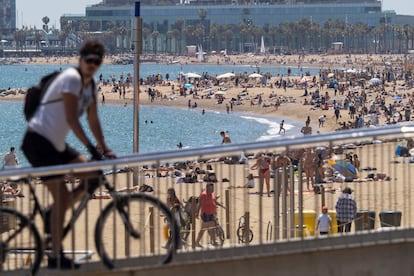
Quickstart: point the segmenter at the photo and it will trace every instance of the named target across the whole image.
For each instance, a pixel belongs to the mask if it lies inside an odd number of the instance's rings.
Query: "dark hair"
[[[87,40],[83,45],[80,50],[80,53],[81,57],[85,57],[91,54],[96,55],[98,55],[102,59],[105,53],[105,49],[104,46],[100,41],[96,40]]]
[[[345,187],[342,192],[346,194],[352,194],[352,189],[348,187]]]
[[[15,147],[11,147],[10,150],[10,151],[14,151],[15,149]]]

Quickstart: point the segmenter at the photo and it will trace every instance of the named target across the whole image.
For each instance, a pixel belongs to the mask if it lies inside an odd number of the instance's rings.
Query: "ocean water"
[[[248,74],[259,71],[263,73],[269,72],[273,75],[279,74],[283,75],[287,75],[288,67],[280,66],[261,66],[259,67],[247,65],[239,65],[235,66],[227,65],[186,65],[174,64],[170,65],[160,64],[142,64],[140,67],[140,77],[144,78],[153,75],[160,74],[164,77],[168,73],[171,79],[176,79],[182,73],[194,72],[200,74],[206,72],[210,75],[214,76],[228,72],[240,73],[247,72]],[[36,84],[43,75],[58,70],[64,69],[72,65],[48,65],[23,64],[19,65],[0,65],[0,89],[28,87]],[[96,75],[102,74],[105,79],[110,79],[111,74],[118,78],[123,73],[125,77],[127,73],[134,73],[133,65],[111,65],[103,64]],[[309,72],[313,75],[320,73],[318,68],[302,68],[302,70],[291,67],[291,73],[294,77]]]
[[[220,130],[226,131],[230,136],[233,143],[241,143],[272,139],[279,139],[284,136],[278,134],[280,120],[285,119],[286,135],[299,135],[302,122],[293,121],[286,118],[270,117],[239,113],[230,113],[215,111],[208,111],[203,115],[200,109],[185,109],[150,106],[140,106],[139,139],[139,152],[144,153],[177,150],[177,144],[181,142],[184,148],[193,148],[217,145],[221,144]],[[99,111],[102,125],[108,145],[120,156],[133,154],[133,106],[107,105],[99,105]],[[23,166],[29,165],[19,148],[26,128],[26,124],[23,114],[23,102],[0,102],[0,153],[2,157],[12,146],[16,147],[17,154]],[[0,87],[26,87],[38,82],[40,76],[59,68],[59,65],[10,65],[0,67]],[[255,69],[248,66],[190,66],[183,68],[173,65],[145,65],[141,72],[141,76],[160,73],[164,75],[168,73],[174,78],[173,71],[182,69],[198,73],[207,71],[211,74],[220,74],[228,71],[253,73]],[[113,74],[118,75],[122,73],[133,72],[133,67],[122,65],[105,65],[100,69],[105,78]],[[85,153],[87,153],[72,134],[68,138],[68,143]],[[262,68],[262,72],[268,72],[287,69],[283,68],[266,70]],[[86,125],[84,117],[82,123]]]

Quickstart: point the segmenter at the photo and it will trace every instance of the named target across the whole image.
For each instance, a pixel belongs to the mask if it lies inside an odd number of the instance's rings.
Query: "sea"
[[[255,115],[248,113],[244,113],[206,110],[204,115],[200,109],[175,108],[140,105],[139,110],[140,117],[139,128],[139,153],[160,152],[178,150],[177,145],[181,142],[184,148],[193,148],[220,145],[221,141],[220,131],[224,131],[231,137],[232,143],[241,143],[284,138],[278,133],[281,120],[285,120],[286,136],[299,135],[303,122],[272,116]],[[133,154],[133,105],[126,106],[118,105],[100,104],[98,108],[104,133],[108,144],[119,157]],[[164,76],[168,73],[171,79],[176,78],[182,73],[193,72],[198,74],[207,73],[214,76],[228,72],[241,73],[251,73],[256,72],[287,75],[288,67],[278,66],[234,65],[154,64],[141,64],[140,69],[140,77],[160,74]],[[22,166],[29,165],[20,149],[21,142],[26,128],[26,124],[23,114],[23,103],[18,101],[14,102],[0,102],[0,153],[2,157],[13,145]],[[61,70],[74,65],[49,65],[15,64],[13,65],[0,65],[0,89],[17,88],[24,88],[36,84],[42,76],[52,71]],[[133,76],[134,70],[133,65],[108,65],[104,64],[96,75],[102,74],[103,78],[108,80],[113,75],[118,79],[121,74],[125,76],[130,72]],[[318,68],[291,68],[291,75],[299,76],[307,72],[313,75],[320,73]],[[67,142],[84,153],[88,153],[71,133]],[[86,120],[82,117],[82,123],[86,125]],[[92,137],[89,131],[88,136]]]

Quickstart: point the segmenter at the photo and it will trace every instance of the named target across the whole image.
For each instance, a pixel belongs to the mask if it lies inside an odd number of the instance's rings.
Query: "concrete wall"
[[[294,276],[352,275],[365,276],[414,275],[414,264],[412,260],[414,248],[413,230],[405,230],[396,232],[369,233],[353,236],[346,236],[335,238],[300,240],[266,245],[203,251],[199,251],[192,253],[179,254],[172,264],[158,267],[135,269],[125,269],[114,271],[102,270],[101,265],[96,264],[101,268],[90,266],[70,275],[83,275],[152,276],[190,275],[205,276],[219,275],[234,276],[248,276],[271,275]],[[40,275],[59,275],[54,271],[43,270]]]

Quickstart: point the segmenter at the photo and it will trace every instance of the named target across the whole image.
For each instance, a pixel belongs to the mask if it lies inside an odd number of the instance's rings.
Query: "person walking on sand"
[[[251,168],[249,169],[255,170],[253,169],[258,169],[259,181],[259,191],[260,195],[263,195],[263,186],[265,182],[266,184],[267,194],[270,198],[270,166],[271,162],[270,158],[266,157],[264,153],[259,152],[256,156],[257,160],[255,164],[251,166]]]
[[[279,134],[281,134],[282,130],[284,135],[285,134],[284,121],[283,119],[280,124]]]
[[[109,149],[105,141],[98,115],[97,106],[97,91],[94,76],[102,63],[105,50],[103,44],[96,40],[87,40],[80,49],[80,55],[78,68],[68,68],[58,75],[49,86],[45,93],[43,102],[51,102],[56,99],[53,103],[40,105],[33,117],[29,120],[27,130],[24,136],[21,148],[27,159],[33,167],[38,167],[88,162],[88,158],[67,144],[66,139],[69,132],[73,132],[75,136],[88,150],[94,160],[102,160],[103,156],[110,158],[116,158],[115,154]],[[78,173],[73,176],[83,180],[74,189],[69,190],[62,175],[46,176],[42,178],[44,184],[52,195],[53,203],[45,213],[45,231],[51,234],[52,245],[48,258],[48,268],[53,269],[59,268],[64,269],[79,268],[78,264],[64,255],[62,245],[63,228],[66,211],[77,201],[82,197],[88,187],[99,187],[101,171],[91,171],[83,173]],[[80,118],[85,111],[89,127],[98,145],[93,145],[82,126]]]
[[[17,167],[19,163],[18,159],[15,153],[15,147],[11,147],[9,152],[4,156],[2,162],[3,164],[3,168],[10,168]]]
[[[221,131],[220,134],[222,138],[222,143],[220,144],[230,144],[231,142],[231,140],[230,136],[223,131]]]
[[[319,235],[328,235],[332,230],[332,219],[330,215],[328,213],[328,208],[327,206],[323,206],[322,209],[322,214],[320,214],[317,220],[316,230],[319,230]]]
[[[319,127],[324,127],[325,119],[326,119],[326,115],[321,115],[321,117],[320,115],[318,119],[319,125]]]
[[[352,223],[356,215],[357,209],[357,205],[355,199],[351,196],[352,192],[351,188],[347,187],[343,189],[342,194],[337,201],[335,206],[337,215],[335,216],[337,217],[338,233],[346,232],[350,232]]]
[[[216,213],[217,205],[225,209],[226,207],[217,201],[214,191],[214,185],[212,182],[208,182],[205,189],[200,194],[196,212],[196,219],[201,218],[202,222],[201,224],[201,228],[198,234],[196,241],[196,247],[203,247],[200,243],[204,233],[207,229],[211,239],[211,244],[215,246],[217,245],[216,238],[216,233],[215,229],[216,225]]]

